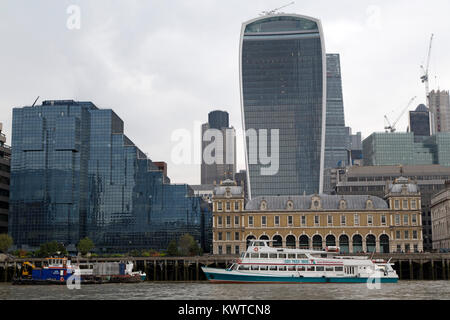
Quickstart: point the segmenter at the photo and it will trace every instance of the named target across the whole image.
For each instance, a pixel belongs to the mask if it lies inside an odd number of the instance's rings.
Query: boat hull
[[[206,268],[202,268],[208,280],[215,283],[369,283],[373,282],[380,283],[397,283],[399,278],[391,277],[380,277],[376,278],[360,277],[328,277],[324,276],[312,277],[303,277],[295,275],[278,276],[261,274],[242,274],[231,271],[227,271],[220,269]]]

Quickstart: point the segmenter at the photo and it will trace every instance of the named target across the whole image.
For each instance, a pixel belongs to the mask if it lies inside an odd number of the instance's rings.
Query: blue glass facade
[[[325,168],[331,168],[344,167],[349,164],[348,158],[349,158],[347,149],[349,151],[351,142],[350,140],[349,129],[345,127],[344,107],[343,100],[342,83],[340,62],[340,58],[339,54],[326,54],[327,66],[327,98],[326,121],[325,163]]]
[[[211,242],[211,210],[199,197],[195,197],[189,185],[171,185],[169,180],[123,132],[123,121],[111,110],[98,108],[90,102],[58,101],[44,101],[42,106],[17,108],[13,109],[11,181],[11,197],[9,231],[16,245],[36,247],[42,243],[54,240],[72,247],[85,235],[91,238],[100,252],[123,252],[132,249],[165,249],[170,241],[186,233],[192,234],[201,244],[204,250],[208,252]]]
[[[322,192],[323,186],[323,172],[325,139],[326,85],[326,67],[323,37],[320,20],[296,15],[281,15],[266,16],[252,20],[243,24],[240,51],[241,93],[241,102],[244,130],[255,129],[258,133],[260,129],[268,129],[268,154],[271,149],[270,129],[279,129],[279,171],[274,175],[262,175],[260,169],[268,165],[248,161],[255,155],[250,155],[249,140],[246,141],[246,157],[250,197],[270,195],[286,195],[311,194]],[[256,149],[257,156],[261,154],[259,143]]]

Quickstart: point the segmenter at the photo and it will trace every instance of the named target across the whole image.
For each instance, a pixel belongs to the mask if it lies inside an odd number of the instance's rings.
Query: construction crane
[[[276,13],[276,11],[277,11],[284,8],[289,6],[295,4],[295,1],[292,1],[292,2],[281,7],[274,9],[270,11],[264,11],[260,14],[263,15],[272,15]]]
[[[392,133],[396,131],[396,127],[395,127],[398,122],[404,114],[406,112],[417,97],[418,96],[414,96],[409,102],[408,104],[402,111],[396,120],[391,124],[386,114],[384,117],[388,124],[389,125],[385,127],[386,132],[390,132]]]
[[[426,97],[426,105],[429,109],[430,105],[429,96],[429,68],[431,53],[434,34],[432,34],[431,37],[429,47],[427,60],[425,69],[423,65],[421,65],[421,68],[423,72],[423,74],[420,79],[425,85]]]
[[[33,108],[40,97],[38,96],[34,102],[32,106]]]

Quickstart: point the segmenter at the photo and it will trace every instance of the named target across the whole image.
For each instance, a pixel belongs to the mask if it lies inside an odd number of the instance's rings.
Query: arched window
[[[316,250],[322,250],[322,237],[319,235],[314,235],[312,239],[313,243],[313,249]]]
[[[389,253],[389,236],[385,234],[382,234],[380,237],[380,252],[383,253]]]
[[[375,252],[376,248],[376,237],[374,235],[370,234],[366,236],[366,242],[367,252]]]
[[[336,246],[336,240],[334,235],[327,235],[326,238],[326,246],[328,247],[332,246]]]
[[[259,239],[262,240],[270,240],[268,236],[266,235],[261,235]]]
[[[301,235],[299,239],[300,248],[303,249],[309,249],[309,237],[306,235]]]
[[[317,210],[321,209],[321,201],[320,197],[316,196],[313,196],[311,199],[311,209],[313,210]]]
[[[339,242],[340,252],[345,253],[349,253],[349,237],[346,235],[341,235],[339,238]]]
[[[256,237],[252,235],[248,235],[250,236],[247,236],[246,240],[246,244],[247,248],[250,246],[250,241],[248,240],[256,240]]]
[[[286,247],[290,248],[294,248],[295,250],[296,246],[296,240],[295,236],[291,235],[288,235],[286,238]]]
[[[275,235],[272,240],[273,240],[273,247],[282,247],[282,237],[279,235]]]
[[[358,253],[363,252],[362,242],[362,238],[361,235],[357,234],[355,235],[354,235],[352,239],[353,245],[353,253]]]

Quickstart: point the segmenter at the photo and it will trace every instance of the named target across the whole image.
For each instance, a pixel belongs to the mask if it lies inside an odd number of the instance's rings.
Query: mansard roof
[[[346,210],[363,210],[367,209],[367,200],[371,200],[373,205],[372,209],[389,209],[386,201],[378,197],[366,195],[329,195],[323,194],[321,195],[286,196],[260,196],[254,198],[248,202],[245,208],[247,210],[259,210],[261,202],[264,200],[267,204],[267,210],[286,210],[286,205],[289,200],[293,202],[294,207],[293,210],[310,210],[313,197],[316,197],[320,199],[322,210],[336,210],[340,209],[340,204],[341,200],[345,200],[346,204]]]

